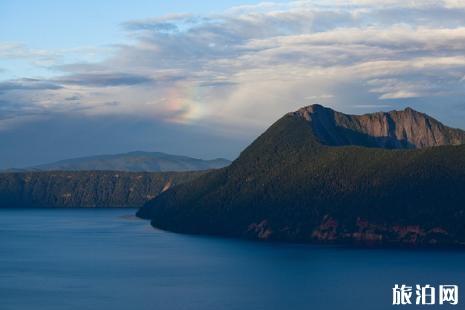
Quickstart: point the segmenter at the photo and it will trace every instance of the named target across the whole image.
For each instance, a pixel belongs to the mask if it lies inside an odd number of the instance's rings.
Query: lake
[[[465,291],[465,251],[437,250],[356,249],[346,247],[263,243],[208,237],[181,235],[153,229],[148,222],[133,217],[135,210],[122,209],[0,209],[0,310],[35,309],[60,310],[109,309],[113,310],[164,309],[306,309],[392,309],[392,287],[396,284],[455,284]],[[445,305],[434,307],[440,309],[451,308],[458,309],[462,306]]]

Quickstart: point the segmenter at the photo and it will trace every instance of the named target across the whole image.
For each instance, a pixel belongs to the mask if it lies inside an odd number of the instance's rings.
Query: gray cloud
[[[0,93],[15,90],[57,90],[63,87],[55,83],[44,80],[26,78],[22,78],[24,79],[13,80],[2,82],[0,82]]]
[[[141,20],[132,20],[122,23],[121,25],[125,30],[134,31],[144,30],[155,31],[165,31],[178,30],[177,23],[192,24],[198,21],[198,18],[193,16],[192,14],[168,14],[168,15],[152,18]]]
[[[81,96],[77,95],[73,95],[71,96],[63,98],[68,101],[76,101],[81,99]]]
[[[59,78],[54,81],[64,84],[97,87],[126,86],[129,86],[151,82],[153,80],[150,78],[145,76],[125,73],[84,73],[80,74],[77,74],[65,76]]]
[[[163,22],[139,22],[136,21],[132,22],[128,22],[124,24],[123,25],[126,30],[134,31],[141,30],[145,30],[161,32],[175,32],[179,31],[179,29],[177,25],[173,23]]]

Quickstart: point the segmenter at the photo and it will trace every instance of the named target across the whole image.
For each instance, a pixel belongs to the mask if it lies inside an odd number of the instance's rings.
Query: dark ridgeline
[[[13,208],[26,207],[33,208],[44,207],[48,208],[59,207],[141,207],[143,203],[155,197],[162,192],[177,184],[192,180],[205,172],[132,172],[110,171],[51,171],[49,172],[18,172],[0,173],[0,208]]]
[[[431,117],[411,109],[358,116],[346,115],[318,105],[313,105],[285,115],[259,137],[228,167],[207,173],[192,181],[174,187],[146,204],[137,214],[141,217],[150,219],[155,227],[182,233],[207,234],[277,241],[404,245],[465,245],[465,144],[465,131],[447,127]]]
[[[125,171],[148,172],[187,171],[195,171],[221,168],[230,164],[230,161],[222,158],[218,158],[210,160],[199,159],[185,156],[175,155],[158,152],[147,152],[138,151],[126,153],[109,155],[102,155],[85,157],[63,160],[55,162],[18,170],[33,171],[91,171],[95,170],[102,171]]]

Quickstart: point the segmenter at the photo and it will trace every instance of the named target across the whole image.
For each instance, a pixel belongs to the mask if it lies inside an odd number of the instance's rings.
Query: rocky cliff
[[[54,171],[48,172],[0,173],[0,208],[31,207],[141,207],[144,202],[154,198],[159,194],[178,184],[192,180],[202,174],[202,172],[170,172],[148,173],[88,171],[76,172]]]
[[[465,131],[458,129],[449,128],[430,116],[416,111],[410,108],[400,111],[381,112],[362,115],[349,115],[318,105],[312,105],[288,114],[298,118],[303,118],[311,124],[314,133],[323,144],[335,146],[350,145],[358,145],[370,147],[397,148],[421,148],[445,145],[457,145],[465,143]]]

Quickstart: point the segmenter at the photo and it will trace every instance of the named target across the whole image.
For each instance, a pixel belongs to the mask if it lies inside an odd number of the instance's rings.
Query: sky
[[[115,1],[1,0],[0,6],[0,168],[23,167],[67,158],[141,150],[156,151],[206,158],[223,157],[233,159],[258,135],[285,113],[306,105],[319,103],[347,113],[360,114],[383,110],[403,109],[408,106],[429,114],[450,126],[465,128],[465,1],[455,0],[418,1],[396,0],[271,1]]]

